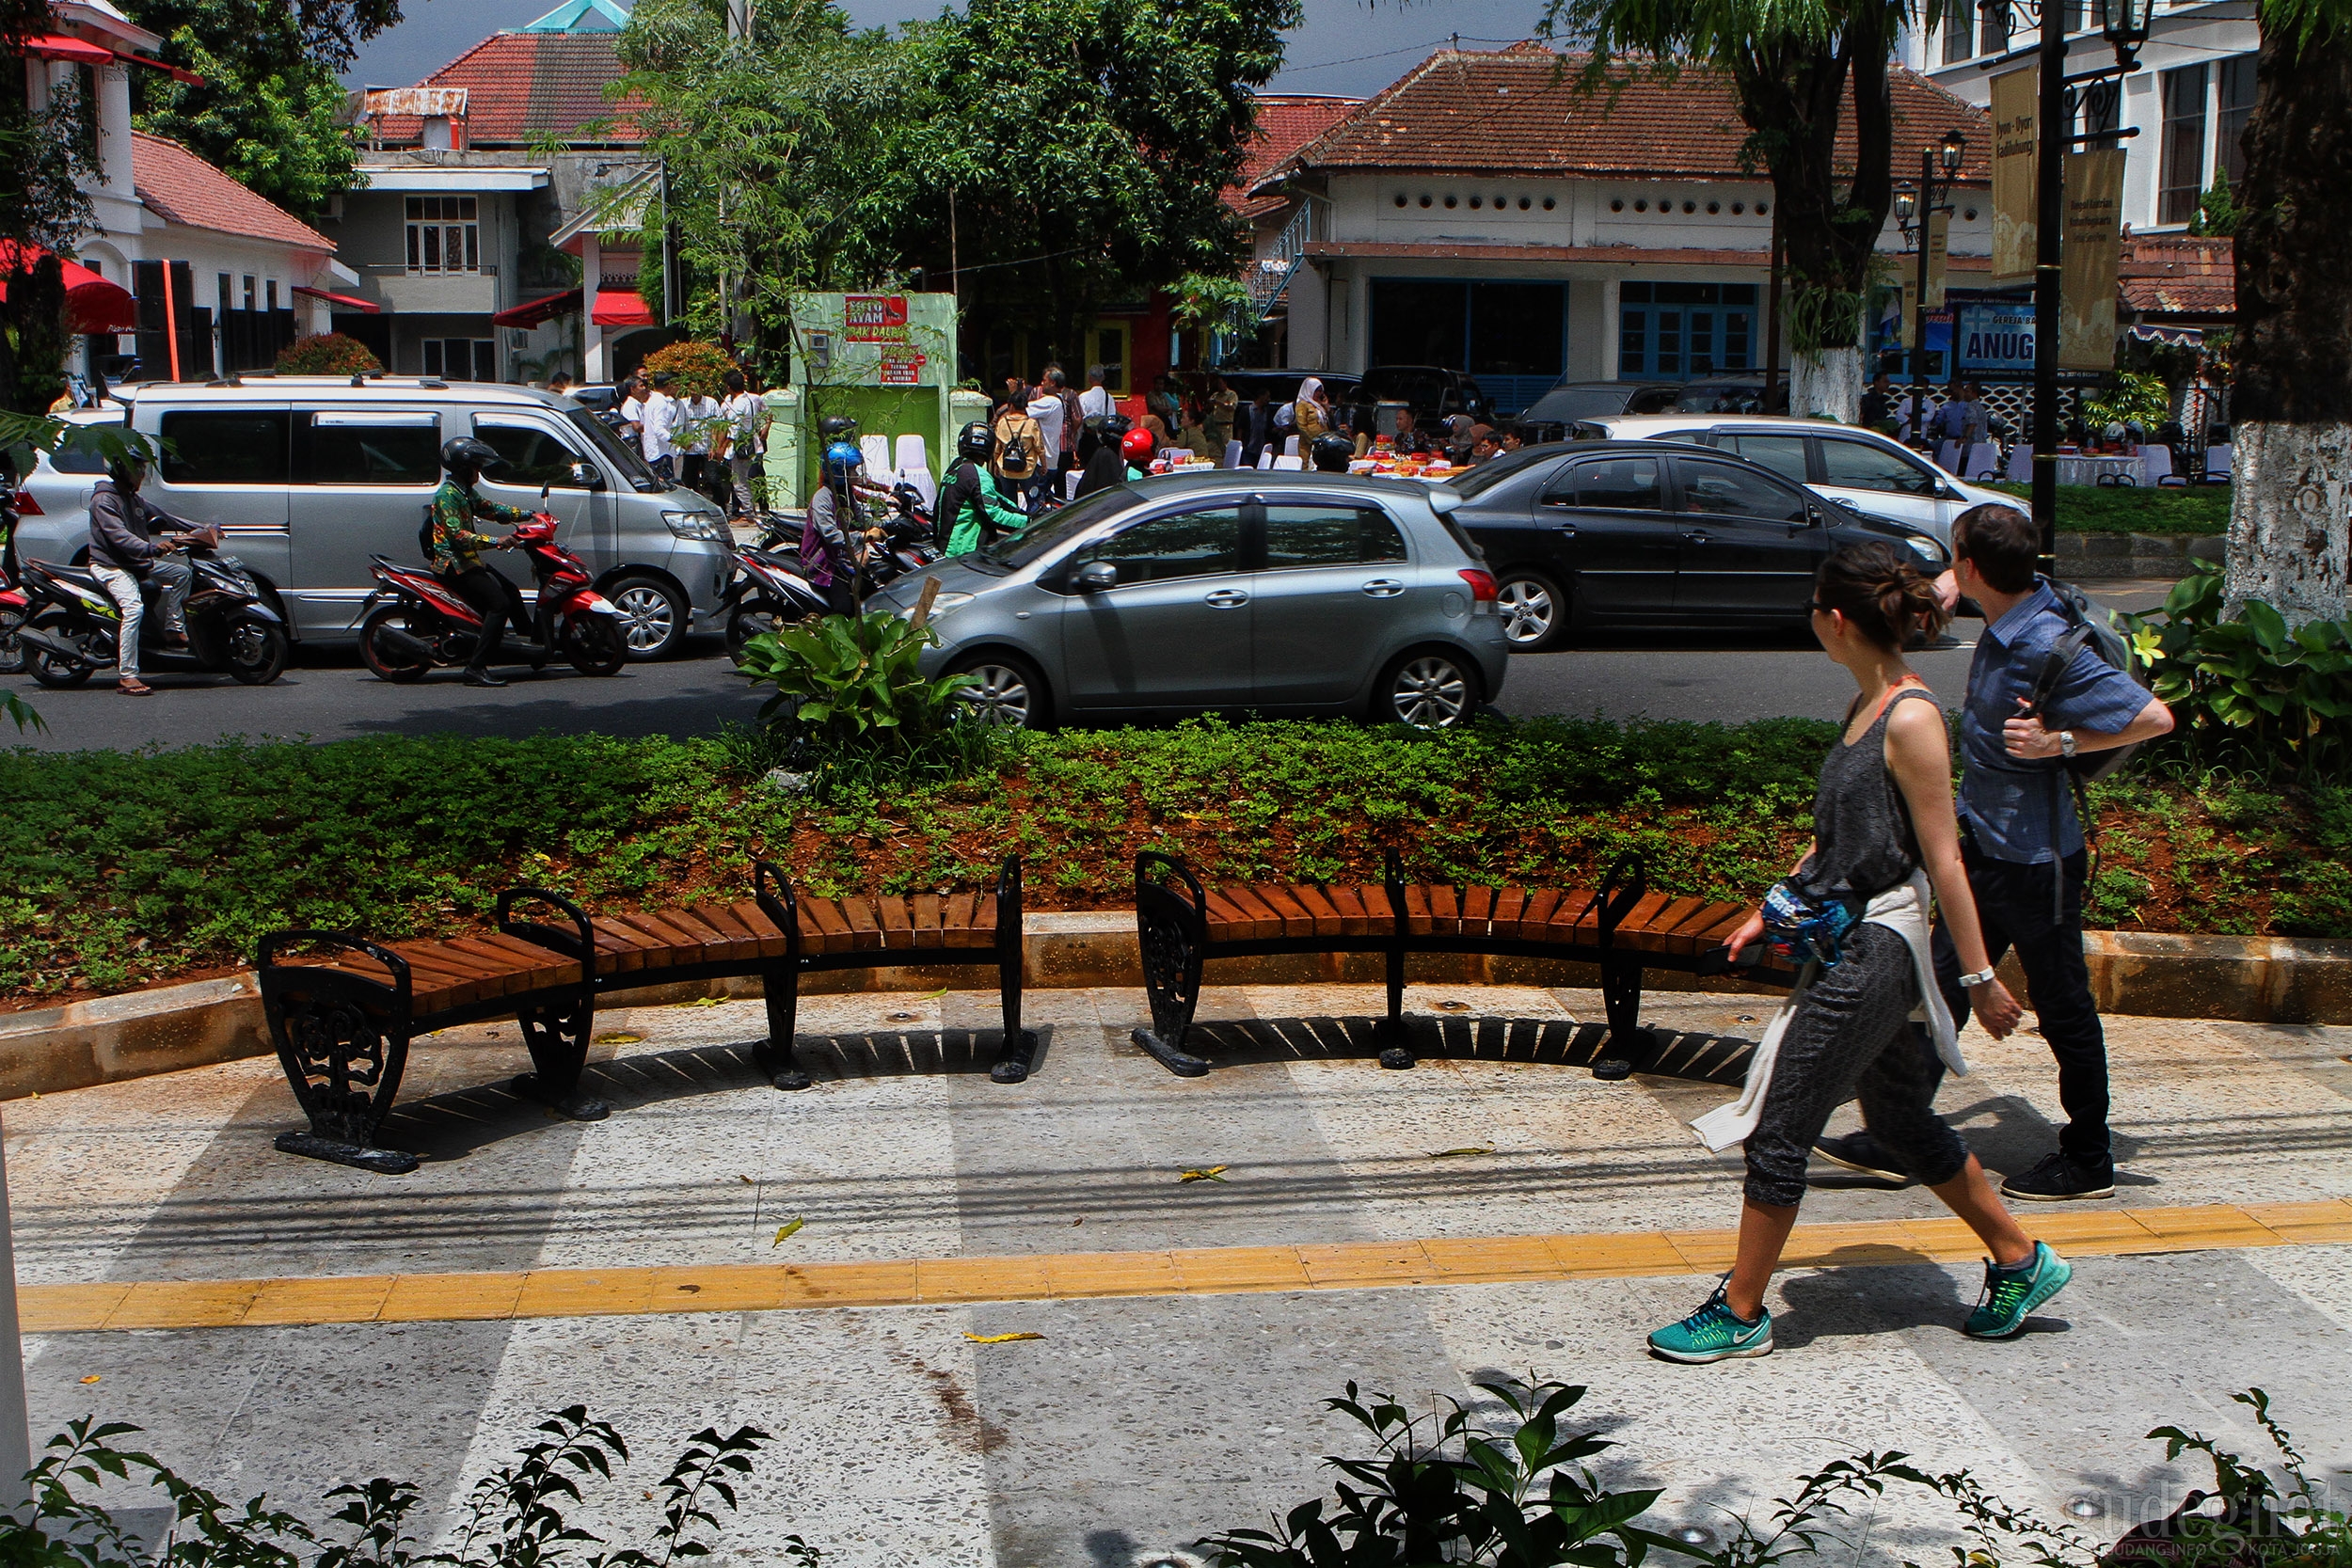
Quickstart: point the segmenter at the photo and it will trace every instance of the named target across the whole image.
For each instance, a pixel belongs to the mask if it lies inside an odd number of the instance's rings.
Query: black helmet
[[[497,451],[483,441],[469,436],[461,436],[445,443],[440,451],[441,467],[453,475],[463,471],[478,476],[485,467],[501,460]]]
[[[992,457],[993,450],[993,439],[991,430],[986,424],[976,421],[965,425],[960,433],[957,441],[957,451],[960,457],[984,463]]]
[[[1098,437],[1116,442],[1133,427],[1133,421],[1124,414],[1114,412],[1089,416],[1082,420],[1082,429],[1093,432]]]
[[[845,440],[854,441],[859,422],[854,418],[837,415],[824,418],[819,422],[820,447]]]
[[[1331,433],[1316,437],[1311,447],[1311,466],[1314,470],[1322,472],[1346,472],[1355,455],[1354,442],[1346,436]]]

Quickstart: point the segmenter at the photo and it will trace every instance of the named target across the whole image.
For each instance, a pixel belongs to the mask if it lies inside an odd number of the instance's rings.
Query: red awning
[[[71,261],[60,261],[66,293],[68,323],[74,331],[87,335],[135,330],[136,326],[135,304],[130,293],[98,274]],[[22,262],[16,243],[0,240],[0,301],[6,298],[5,276],[49,254],[39,246],[24,247]]]
[[[591,319],[596,325],[607,326],[650,326],[658,325],[653,313],[635,291],[600,291]]]
[[[116,50],[115,56],[127,64],[136,65],[165,71],[176,81],[190,86],[204,86],[207,80],[197,73],[167,62]]]
[[[23,54],[34,57],[93,64],[113,64],[117,57],[115,51],[71,36],[47,35],[25,39],[23,45]]]
[[[380,313],[380,305],[358,297],[337,293],[303,285],[294,285],[292,290],[293,293],[323,301],[339,309],[368,313]]]
[[[583,290],[576,288],[518,305],[493,314],[491,320],[494,325],[519,329],[534,327],[556,317],[576,312],[582,307]]]

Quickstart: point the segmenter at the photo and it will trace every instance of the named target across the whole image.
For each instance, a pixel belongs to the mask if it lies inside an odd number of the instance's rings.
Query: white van
[[[661,482],[629,446],[573,400],[523,387],[390,376],[247,375],[219,383],[142,384],[119,389],[132,403],[131,428],[159,438],[165,448],[143,493],[167,514],[224,528],[229,548],[275,594],[298,641],[329,642],[356,637],[356,614],[374,586],[369,558],[421,562],[420,528],[441,476],[437,453],[445,441],[471,435],[502,454],[478,488],[485,499],[533,511],[545,483],[561,541],[590,564],[601,592],[620,608],[630,657],[643,661],[677,650],[693,622],[717,609],[732,567],[724,515],[703,495]],[[87,548],[86,515],[24,519],[18,548],[37,559],[72,562]],[[512,577],[529,598],[534,589],[527,562],[494,551],[482,559]]]

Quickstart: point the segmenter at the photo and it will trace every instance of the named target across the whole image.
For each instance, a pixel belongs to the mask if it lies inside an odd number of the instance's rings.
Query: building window
[[[453,381],[498,381],[495,343],[491,340],[448,339],[426,339],[422,341],[422,373],[426,376]]]
[[[2256,55],[2247,54],[2226,59],[2218,63],[2218,99],[2215,166],[2234,187],[2243,183],[2245,172],[2241,140],[2254,105]]]
[[[1943,26],[1942,40],[1942,62],[1947,65],[1963,63],[1970,57],[1971,34],[1965,12],[1947,16]]]
[[[2195,214],[2205,181],[2205,127],[2208,67],[2202,63],[2164,71],[2161,78],[2163,117],[2159,179],[2158,223],[2165,224],[2185,223]]]
[[[477,197],[417,197],[406,198],[406,257],[408,272],[424,274],[472,273],[481,271]]]
[[[1994,55],[2005,54],[2010,47],[2012,21],[2010,8],[2005,0],[1994,0],[1994,3],[1983,5],[1979,12],[1979,55]]]
[[[1757,300],[1756,285],[1629,281],[1620,287],[1619,377],[1629,378],[1697,376],[1751,370]]]
[[[246,275],[242,280],[243,309],[249,312],[257,308],[257,279],[252,275]]]
[[[265,283],[266,296],[266,307],[269,311],[276,311],[278,308],[278,280],[270,279]]]

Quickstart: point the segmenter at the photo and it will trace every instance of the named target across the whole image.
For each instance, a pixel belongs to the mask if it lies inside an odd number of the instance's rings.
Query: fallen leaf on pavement
[[[616,1031],[596,1036],[594,1043],[601,1045],[619,1045],[644,1042],[644,1036],[626,1031]]]
[[[771,1245],[777,1245],[802,1228],[805,1220],[801,1217],[794,1217],[780,1227],[777,1231]]]
[[[1039,1333],[1024,1331],[986,1336],[974,1335],[966,1330],[963,1337],[968,1340],[977,1344],[995,1344],[1025,1340],[1041,1340],[1045,1337]]]
[[[1225,1181],[1222,1174],[1230,1167],[1224,1164],[1200,1169],[1184,1170],[1179,1179],[1180,1184],[1203,1180]]]
[[[943,986],[934,990],[926,993],[915,1000],[927,1002],[938,1000],[944,997],[950,988]]]
[[[100,1374],[92,1374],[82,1377],[79,1381],[84,1385],[93,1385],[103,1381]]]
[[[1468,1146],[1432,1152],[1428,1157],[1434,1159],[1491,1154],[1495,1151],[1491,1148],[1480,1146]]]
[[[675,1005],[681,1007],[710,1007],[722,1005],[725,999],[713,997],[704,997],[684,1002]]]
[[[750,1176],[739,1174],[739,1180],[746,1184],[750,1184],[756,1185],[755,1179]]]

